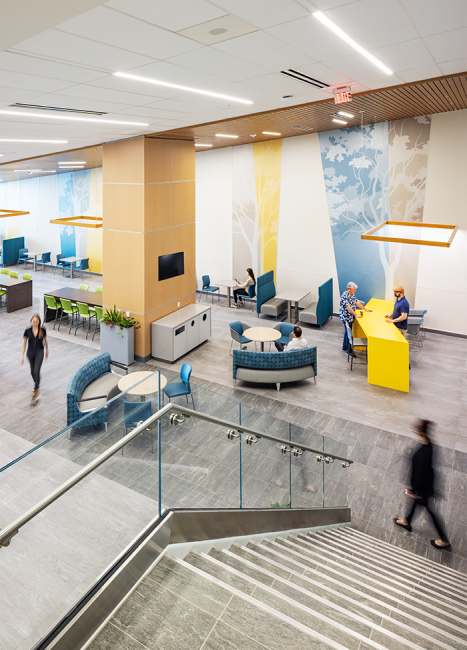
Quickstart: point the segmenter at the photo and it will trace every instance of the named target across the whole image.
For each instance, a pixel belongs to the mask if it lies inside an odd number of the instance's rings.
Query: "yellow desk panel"
[[[395,305],[392,301],[376,299],[371,299],[365,307],[372,309],[372,313],[363,312],[363,317],[354,320],[354,337],[359,338],[368,338],[368,383],[406,392],[409,392],[409,346],[404,336],[393,323],[385,323],[385,314],[391,314]]]

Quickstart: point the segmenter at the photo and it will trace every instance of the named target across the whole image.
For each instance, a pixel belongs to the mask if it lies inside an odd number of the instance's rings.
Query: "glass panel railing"
[[[323,438],[323,455],[326,459],[322,462],[324,477],[324,493],[323,506],[327,507],[338,506],[346,506],[348,502],[347,489],[348,491],[348,477],[349,473],[346,464],[341,460],[332,458],[336,456],[343,458],[347,458],[347,444],[344,442],[325,437]]]
[[[318,454],[306,452],[300,455],[295,455],[291,452],[291,461],[293,468],[292,495],[292,507],[323,507],[323,490],[324,472],[322,463],[317,460]],[[294,425],[290,425],[290,438],[296,443],[301,443],[320,451],[323,447],[323,437],[319,432]]]

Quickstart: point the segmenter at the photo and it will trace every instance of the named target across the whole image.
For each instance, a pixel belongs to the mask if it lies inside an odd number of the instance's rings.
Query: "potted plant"
[[[101,351],[110,353],[112,360],[127,366],[134,363],[134,330],[140,328],[139,322],[132,317],[127,317],[125,313],[117,309],[114,304],[113,310],[106,310],[101,323]]]

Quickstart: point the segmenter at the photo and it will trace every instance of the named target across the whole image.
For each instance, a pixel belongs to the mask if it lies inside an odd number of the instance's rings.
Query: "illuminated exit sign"
[[[350,90],[345,90],[347,91],[340,92],[336,92],[334,95],[334,100],[335,104],[339,104],[351,102],[352,100],[352,96]]]

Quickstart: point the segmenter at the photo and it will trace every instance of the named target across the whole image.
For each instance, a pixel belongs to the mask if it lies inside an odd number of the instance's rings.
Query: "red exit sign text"
[[[339,104],[351,102],[352,100],[352,96],[350,91],[343,91],[345,92],[340,92],[335,94],[334,98],[335,104]]]

